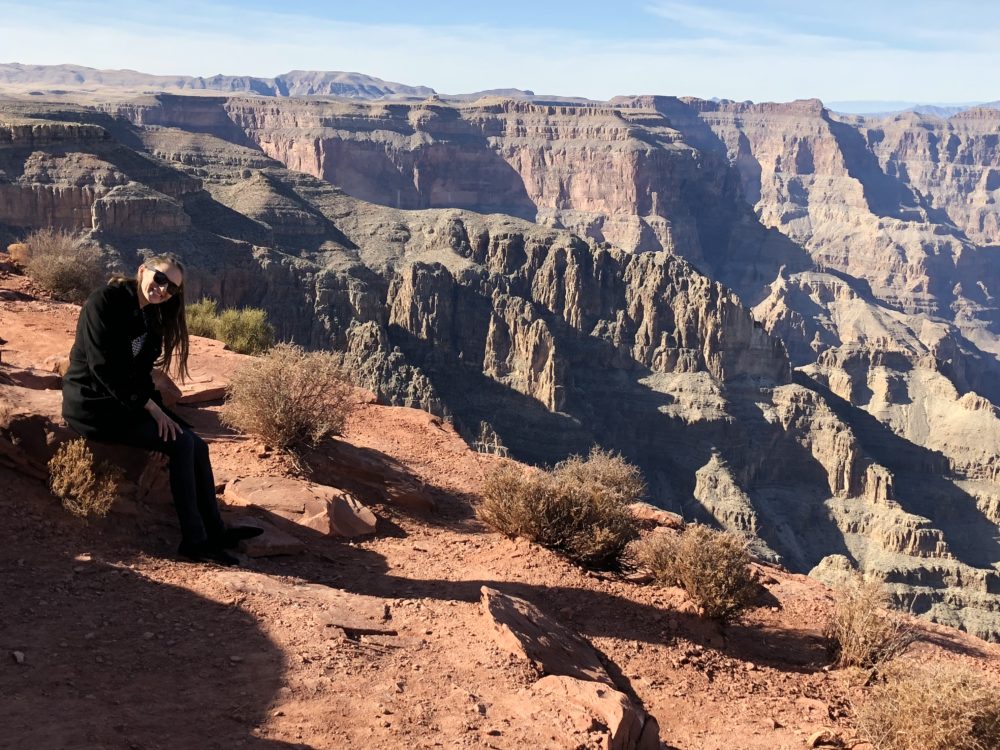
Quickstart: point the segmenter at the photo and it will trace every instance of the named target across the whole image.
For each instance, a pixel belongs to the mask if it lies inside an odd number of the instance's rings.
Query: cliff
[[[293,102],[287,112],[247,99],[161,98],[116,109],[135,126],[101,112],[40,106],[36,121],[101,123],[105,136],[38,151],[21,144],[0,150],[10,196],[57,191],[72,179],[90,218],[89,236],[119,268],[133,268],[139,248],[180,252],[192,269],[187,290],[193,300],[206,293],[228,306],[264,306],[282,339],[344,351],[359,379],[385,403],[419,406],[446,417],[470,440],[485,421],[514,457],[547,464],[599,443],[641,465],[656,504],[753,535],[758,553],[804,573],[836,554],[873,573],[920,592],[926,616],[958,624],[986,638],[1000,635],[1000,594],[994,589],[996,485],[988,457],[993,430],[987,392],[967,395],[990,379],[977,373],[976,357],[987,356],[944,323],[915,336],[922,313],[896,310],[844,272],[813,272],[810,251],[757,222],[726,159],[666,125],[646,108],[589,108],[498,102],[431,111],[425,106]],[[503,175],[495,195],[483,186],[468,194],[506,203],[526,185],[497,153],[519,128],[535,128],[515,151],[555,162],[537,189],[549,190],[558,171],[602,167],[604,177],[582,176],[561,210],[574,210],[603,179],[614,187],[608,200],[626,207],[641,163],[669,198],[656,198],[656,209],[670,215],[669,248],[642,254],[608,245],[607,240],[513,217],[453,208],[402,208],[366,202],[318,177],[326,167],[286,169],[274,156],[295,160],[294,149],[267,152],[286,131],[303,154],[325,138],[359,151],[352,170],[367,163],[362,127],[372,143],[400,142],[404,114],[415,153],[435,152],[428,132],[440,133],[464,181],[484,158],[487,176]],[[967,406],[977,430],[952,439],[918,427],[934,411],[903,403],[886,410],[861,397],[866,388],[902,402],[911,386],[906,376]],[[13,233],[46,224],[50,216],[12,202],[3,219]],[[730,287],[698,271],[701,265],[749,289],[759,286],[759,323]],[[907,355],[897,359],[847,358],[852,340]],[[372,157],[373,175],[393,164],[416,164],[380,146],[385,159]],[[396,170],[422,199],[445,193],[416,191],[429,172]],[[60,166],[53,184],[25,167],[34,159]],[[777,332],[787,336],[795,363],[823,362],[822,369],[794,372]],[[214,129],[237,126],[244,138],[232,143]],[[806,102],[803,116],[822,117],[822,108]],[[545,121],[560,124],[540,146]],[[116,217],[113,232],[93,216]],[[69,171],[64,165],[91,164],[97,169]],[[312,141],[300,135],[311,127],[320,128]],[[623,163],[629,180],[613,177]],[[103,205],[121,195],[122,208]],[[885,364],[896,371],[866,374]]]

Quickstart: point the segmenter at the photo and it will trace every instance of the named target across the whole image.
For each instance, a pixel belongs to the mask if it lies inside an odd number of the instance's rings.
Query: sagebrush
[[[37,230],[26,237],[23,244],[27,249],[28,258],[25,264],[25,270],[32,279],[59,300],[82,303],[92,291],[105,281],[105,270],[100,253],[94,248],[81,244],[80,240],[69,232],[49,228]]]
[[[1000,747],[1000,698],[994,686],[988,685],[978,672],[965,665],[948,663],[920,664],[898,659],[885,669],[882,681],[874,686],[856,708],[856,724],[859,734],[877,750],[995,750]]]
[[[106,515],[118,495],[121,482],[121,471],[116,467],[110,466],[105,463],[97,464],[91,451],[82,437],[62,444],[48,463],[50,489],[68,511],[80,517]]]
[[[876,667],[903,653],[913,641],[915,636],[913,628],[900,616],[887,610],[888,600],[881,584],[876,580],[866,580],[858,576],[836,590],[834,611],[826,631],[832,653],[838,665],[866,668]]]
[[[637,536],[637,522],[628,505],[641,497],[645,489],[639,470],[615,454],[596,449],[586,458],[574,457],[547,471],[526,472],[513,465],[505,464],[488,474],[483,489],[483,500],[478,509],[479,518],[508,536],[520,536],[552,549],[587,567],[606,568],[618,565],[625,547]]]
[[[188,329],[191,334],[216,339],[224,342],[230,350],[245,354],[260,354],[268,350],[274,343],[274,327],[268,322],[265,310],[257,308],[226,309],[219,313],[215,300],[203,299],[198,302],[187,306],[185,311]]]
[[[257,435],[270,445],[282,449],[314,444],[326,436],[340,434],[356,402],[348,376],[335,355],[324,352],[306,352],[301,347],[290,344],[279,344],[232,375],[222,413],[223,422],[242,432]]]
[[[684,589],[705,617],[722,621],[732,620],[753,604],[760,590],[749,567],[750,559],[747,540],[730,532],[720,531],[696,523],[677,533],[653,533],[637,546],[636,554],[640,564],[648,569],[658,583],[670,586],[678,585]]]

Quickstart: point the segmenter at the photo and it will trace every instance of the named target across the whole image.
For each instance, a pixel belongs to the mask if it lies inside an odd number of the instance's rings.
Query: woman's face
[[[177,266],[168,261],[140,265],[138,286],[141,304],[160,304],[170,299],[183,282],[183,274]]]

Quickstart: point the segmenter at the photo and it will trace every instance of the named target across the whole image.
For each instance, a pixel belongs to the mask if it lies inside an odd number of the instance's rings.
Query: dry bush
[[[100,254],[95,249],[84,246],[69,232],[51,229],[41,229],[30,234],[24,242],[28,249],[29,258],[26,264],[26,272],[32,279],[56,298],[67,301],[82,303],[93,290],[102,284],[105,278],[105,271]]]
[[[586,567],[603,568],[616,566],[629,542],[637,536],[637,523],[628,505],[637,498],[636,491],[644,487],[638,469],[627,464],[621,457],[595,450],[588,459],[575,457],[558,465],[550,471],[526,473],[512,465],[503,465],[487,475],[483,490],[483,500],[478,510],[480,518],[502,533],[526,538],[558,552]],[[612,481],[617,477],[627,477],[630,481],[617,484]]]
[[[876,667],[903,653],[913,642],[915,634],[911,626],[898,615],[887,611],[888,600],[881,584],[876,580],[865,580],[860,575],[836,591],[834,613],[825,631],[838,666]]]
[[[326,352],[306,352],[299,346],[279,343],[265,355],[249,364],[234,374],[228,387],[222,418],[225,423],[244,433],[256,434],[273,447],[288,448],[315,443],[327,435],[340,434],[355,402],[352,387],[336,356]]]
[[[226,309],[219,313],[215,302],[207,298],[186,307],[186,316],[189,333],[223,341],[230,350],[245,354],[260,354],[268,350],[274,343],[274,328],[268,323],[265,311],[257,308]]]
[[[579,456],[573,456],[555,466],[553,474],[560,482],[573,483],[584,486],[591,485],[597,486],[621,503],[628,504],[639,500],[646,494],[646,486],[640,470],[635,466],[626,462],[621,455],[595,446],[586,459]]]
[[[63,507],[75,515],[82,517],[90,515],[103,516],[107,514],[118,494],[121,478],[121,470],[103,463],[96,466],[93,454],[82,437],[62,444],[48,463],[50,476],[49,485],[53,494],[61,500]]]
[[[1000,699],[994,687],[987,684],[978,673],[968,666],[947,663],[931,664],[902,663],[897,661],[886,670],[883,681],[872,688],[867,697],[856,709],[856,723],[859,734],[877,750],[995,750],[1000,747]]]
[[[23,243],[12,243],[7,246],[7,252],[10,256],[10,260],[15,264],[22,267],[26,265],[30,258],[29,247]]]
[[[745,539],[730,532],[718,531],[703,525],[688,525],[681,533],[659,533],[651,535],[637,546],[636,554],[640,564],[649,570],[657,581],[663,585],[678,585],[683,588],[707,618],[728,621],[735,618],[755,601],[759,589],[749,568],[750,559]]]

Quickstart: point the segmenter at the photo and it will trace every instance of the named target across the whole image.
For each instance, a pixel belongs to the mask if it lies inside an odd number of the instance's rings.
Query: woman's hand
[[[165,441],[174,440],[181,430],[180,426],[166,414],[163,411],[156,402],[151,399],[143,406],[150,414],[157,423],[158,433],[159,438]]]

